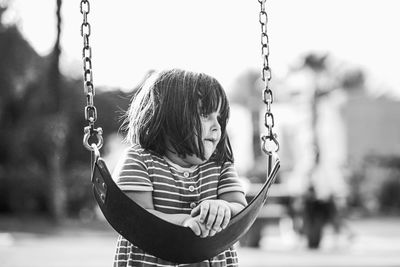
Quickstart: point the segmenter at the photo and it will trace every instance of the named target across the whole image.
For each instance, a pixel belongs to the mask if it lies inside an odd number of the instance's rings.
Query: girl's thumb
[[[200,210],[199,206],[197,206],[193,209],[192,210],[190,214],[193,218],[194,217],[198,215],[199,215],[199,208]]]

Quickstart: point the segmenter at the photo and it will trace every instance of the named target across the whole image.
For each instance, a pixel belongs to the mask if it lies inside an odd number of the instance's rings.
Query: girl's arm
[[[195,208],[190,212],[192,217],[199,216],[200,225],[204,225],[209,233],[206,232],[207,235],[213,236],[218,232],[226,228],[232,216],[233,216],[240,212],[247,204],[245,196],[242,192],[235,192],[237,191],[221,194],[218,199],[211,200],[206,200],[202,202]]]
[[[219,199],[226,200],[224,201],[228,202],[228,205],[231,211],[231,215],[234,216],[238,213],[246,206],[247,206],[247,202],[245,196],[242,192],[234,191],[236,192],[231,192],[225,193],[220,195]]]
[[[134,191],[132,192],[125,192],[126,195],[138,204],[144,208],[151,213],[164,220],[177,225],[183,225],[186,219],[187,220],[191,216],[187,214],[168,214],[157,211],[154,208],[152,196],[152,192],[150,191]]]
[[[155,210],[153,205],[152,192],[150,191],[134,191],[130,192],[125,192],[126,195],[138,204],[154,215],[164,220],[177,225],[188,227],[198,236],[204,237],[208,236],[208,232],[205,228],[205,226],[199,223],[199,216],[195,218],[187,214],[168,214],[161,212]]]

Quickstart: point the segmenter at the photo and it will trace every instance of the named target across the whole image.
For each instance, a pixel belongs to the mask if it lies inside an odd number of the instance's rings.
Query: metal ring
[[[84,133],[83,141],[83,145],[90,151],[95,151],[95,149],[91,146],[94,144],[99,150],[103,145],[103,140],[104,142],[102,135],[102,130],[100,127],[94,130],[97,139],[97,143],[96,143],[89,144],[89,139],[92,135],[93,136],[92,130],[90,126],[86,126],[84,129],[85,135]]]

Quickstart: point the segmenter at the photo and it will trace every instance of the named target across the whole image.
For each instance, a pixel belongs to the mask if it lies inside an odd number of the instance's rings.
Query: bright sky
[[[259,4],[257,0],[203,0],[199,1],[187,0],[168,0],[136,1],[129,0],[107,1],[92,0],[89,21],[92,31],[90,42],[93,52],[94,83],[98,86],[104,85],[129,89],[136,85],[149,69],[159,69],[177,67],[209,73],[219,79],[225,87],[230,88],[236,76],[249,68],[260,69],[262,63],[260,53],[260,28],[258,20]],[[267,0],[267,7],[269,15],[268,29],[270,40],[270,63],[274,71],[279,75],[301,55],[309,51],[327,51],[337,58],[364,68],[373,80],[380,84],[385,84],[400,96],[400,75],[398,75],[400,58],[400,18],[398,14],[400,1],[388,0]],[[17,21],[23,33],[39,53],[43,55],[48,54],[55,38],[55,0],[8,0],[12,7],[6,19]],[[81,61],[82,41],[80,30],[82,16],[79,10],[79,1],[63,0],[63,32],[62,39],[64,72],[73,75],[81,75],[82,65]]]

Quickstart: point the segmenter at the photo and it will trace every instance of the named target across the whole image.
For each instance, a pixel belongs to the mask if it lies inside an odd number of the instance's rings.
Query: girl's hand
[[[206,228],[205,224],[201,223],[199,218],[201,217],[199,216],[193,217],[189,216],[182,224],[183,226],[188,227],[193,231],[195,235],[202,237],[206,237],[210,235],[211,233],[211,231],[210,230]],[[214,235],[215,233],[211,234]]]
[[[212,236],[224,229],[225,229],[229,222],[231,218],[231,210],[229,206],[228,202],[219,199],[217,200],[206,200],[202,202],[196,207],[191,211],[191,216],[194,217],[199,215],[199,219],[200,225],[205,225],[205,229],[209,230],[208,236]]]
[[[199,220],[195,218],[189,216],[188,218],[183,221],[182,226],[187,227],[188,227],[193,231],[195,235],[200,236],[202,233],[199,222]]]

